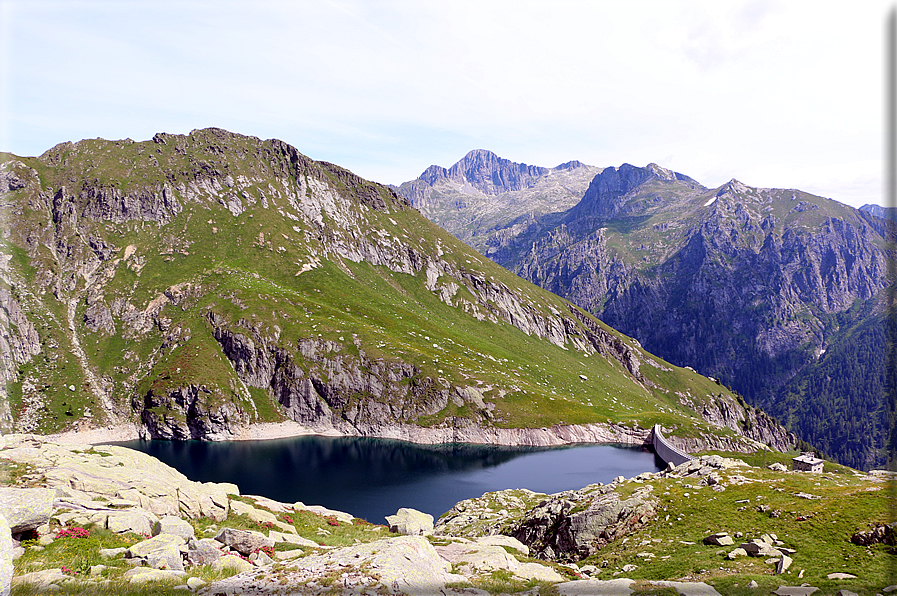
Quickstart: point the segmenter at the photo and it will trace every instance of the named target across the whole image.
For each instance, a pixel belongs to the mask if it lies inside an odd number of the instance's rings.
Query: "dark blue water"
[[[631,477],[643,472],[661,470],[664,464],[645,448],[619,445],[587,445],[542,449],[462,444],[428,446],[381,439],[306,436],[286,439],[232,442],[170,441],[132,441],[118,444],[150,454],[196,481],[232,482],[238,485],[242,493],[261,495],[286,503],[302,502],[348,512],[374,523],[380,523],[400,507],[411,507],[438,517],[460,500],[480,496],[485,492],[514,488],[525,488],[545,494],[580,488],[595,482],[607,483],[617,476]]]

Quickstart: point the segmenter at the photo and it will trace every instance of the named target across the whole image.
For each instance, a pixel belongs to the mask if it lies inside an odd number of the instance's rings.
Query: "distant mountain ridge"
[[[510,221],[513,228],[525,226],[535,218],[569,208],[579,201],[592,179],[601,169],[572,160],[551,168],[527,165],[501,158],[489,151],[473,150],[449,168],[436,165],[429,166],[417,179],[390,187],[406,198],[423,214],[460,239],[483,252],[485,240],[493,234],[507,236]]]
[[[491,151],[478,149],[471,151],[448,169],[437,165],[431,165],[414,181],[410,182],[402,194],[413,194],[412,201],[428,198],[428,190],[442,181],[451,181],[463,186],[468,185],[484,194],[493,196],[498,194],[520,190],[534,186],[539,178],[555,170],[570,170],[584,165],[577,161],[570,161],[553,168],[549,168],[518,163],[499,157]]]
[[[885,207],[875,204],[865,204],[859,208],[860,210],[871,214],[878,218],[885,219],[897,220],[897,208],[893,207]]]
[[[818,369],[850,371],[855,384],[879,378],[885,358],[860,362],[865,369],[832,365],[826,358],[843,358],[851,351],[841,348],[826,356],[829,347],[840,346],[855,328],[864,330],[859,336],[878,343],[882,335],[870,331],[885,313],[885,291],[893,282],[887,266],[895,237],[894,224],[859,210],[797,190],[754,188],[735,180],[710,190],[689,177],[652,164],[642,167],[625,164],[596,172],[578,200],[565,203],[555,212],[543,210],[526,218],[512,214],[493,217],[486,231],[463,228],[460,238],[511,271],[571,301],[632,336],[650,350],[679,365],[690,365],[702,372],[722,379],[754,402],[765,407],[823,450],[858,468],[882,464],[885,431],[883,394],[870,390],[865,397],[848,396],[849,388],[827,393],[828,404],[815,403],[806,382]],[[463,203],[447,209],[443,201],[441,210],[430,204],[423,213],[455,234],[465,214]],[[859,430],[868,419],[876,422],[868,433]],[[850,421],[840,420],[846,408]]]

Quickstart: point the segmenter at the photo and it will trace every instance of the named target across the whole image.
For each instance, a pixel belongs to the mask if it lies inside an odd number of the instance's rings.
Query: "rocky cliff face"
[[[786,206],[772,191],[759,198],[739,191],[732,182],[710,195],[705,213],[670,246],[645,245],[636,233],[615,234],[605,226],[582,235],[584,221],[573,219],[578,210],[571,210],[566,224],[516,258],[515,270],[529,280],[568,298],[640,340],[648,348],[679,364],[691,364],[700,370],[732,380],[749,372],[759,358],[775,359],[807,350],[822,352],[834,330],[825,315],[846,311],[857,301],[869,301],[887,285],[887,254],[882,247],[886,240],[862,217],[847,212],[840,217],[824,216],[813,203],[796,201]],[[651,255],[637,261],[607,247],[619,239],[630,240]],[[604,213],[610,221],[621,204],[596,202],[588,208],[587,214]],[[810,226],[794,215],[810,211],[819,220]],[[666,231],[674,224],[665,221],[651,226]],[[784,222],[774,214],[789,206]]]
[[[606,169],[594,177],[579,203],[565,212],[536,217],[522,224],[509,218],[490,237],[463,238],[491,258],[538,285],[568,299],[640,341],[648,349],[681,366],[688,365],[724,381],[787,420],[798,407],[780,405],[777,396],[782,387],[815,363],[856,322],[854,312],[880,313],[885,288],[892,282],[887,266],[895,236],[894,225],[835,202],[792,190],[752,188],[735,179],[716,189],[707,189],[688,177],[651,164],[643,169],[628,164]]]
[[[185,135],[158,134],[149,142],[95,140],[61,144],[38,158],[7,158],[3,163],[3,219],[17,225],[4,227],[0,322],[9,425],[21,431],[59,431],[138,421],[143,437],[174,439],[226,439],[259,422],[292,420],[312,429],[431,442],[460,441],[544,445],[576,441],[644,442],[651,424],[639,412],[668,411],[684,430],[694,425],[689,415],[714,399],[716,386],[690,371],[673,368],[568,303],[514,277],[424,220],[401,196],[333,165],[308,159],[290,145],[209,129]],[[588,167],[574,162],[547,172],[475,152],[443,177],[499,188],[526,186],[534,177],[563,176]],[[758,446],[740,430],[731,444],[750,450]],[[692,397],[688,410],[666,385],[672,383]],[[728,438],[737,426],[728,421],[719,428]]]

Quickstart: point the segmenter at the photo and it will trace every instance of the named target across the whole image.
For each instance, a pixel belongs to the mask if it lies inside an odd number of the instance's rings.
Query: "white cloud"
[[[281,2],[0,0],[2,32],[0,149],[36,155],[57,142],[95,136],[148,138],[156,131],[179,132],[214,125],[257,136],[282,138],[313,158],[330,160],[375,180],[397,183],[414,177],[433,162],[448,166],[472,148],[488,148],[509,159],[548,166],[575,159],[598,165],[662,163],[712,186],[734,177],[754,185],[798,187],[857,204],[881,200],[882,99],[884,18],[890,4],[881,0],[846,7],[802,1],[683,2],[501,1],[348,0]]]

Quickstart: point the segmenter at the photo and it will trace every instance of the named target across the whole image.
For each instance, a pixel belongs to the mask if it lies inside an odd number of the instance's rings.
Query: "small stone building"
[[[823,472],[823,468],[824,460],[817,458],[813,452],[803,452],[801,455],[793,458],[793,471],[805,471],[817,473]]]

